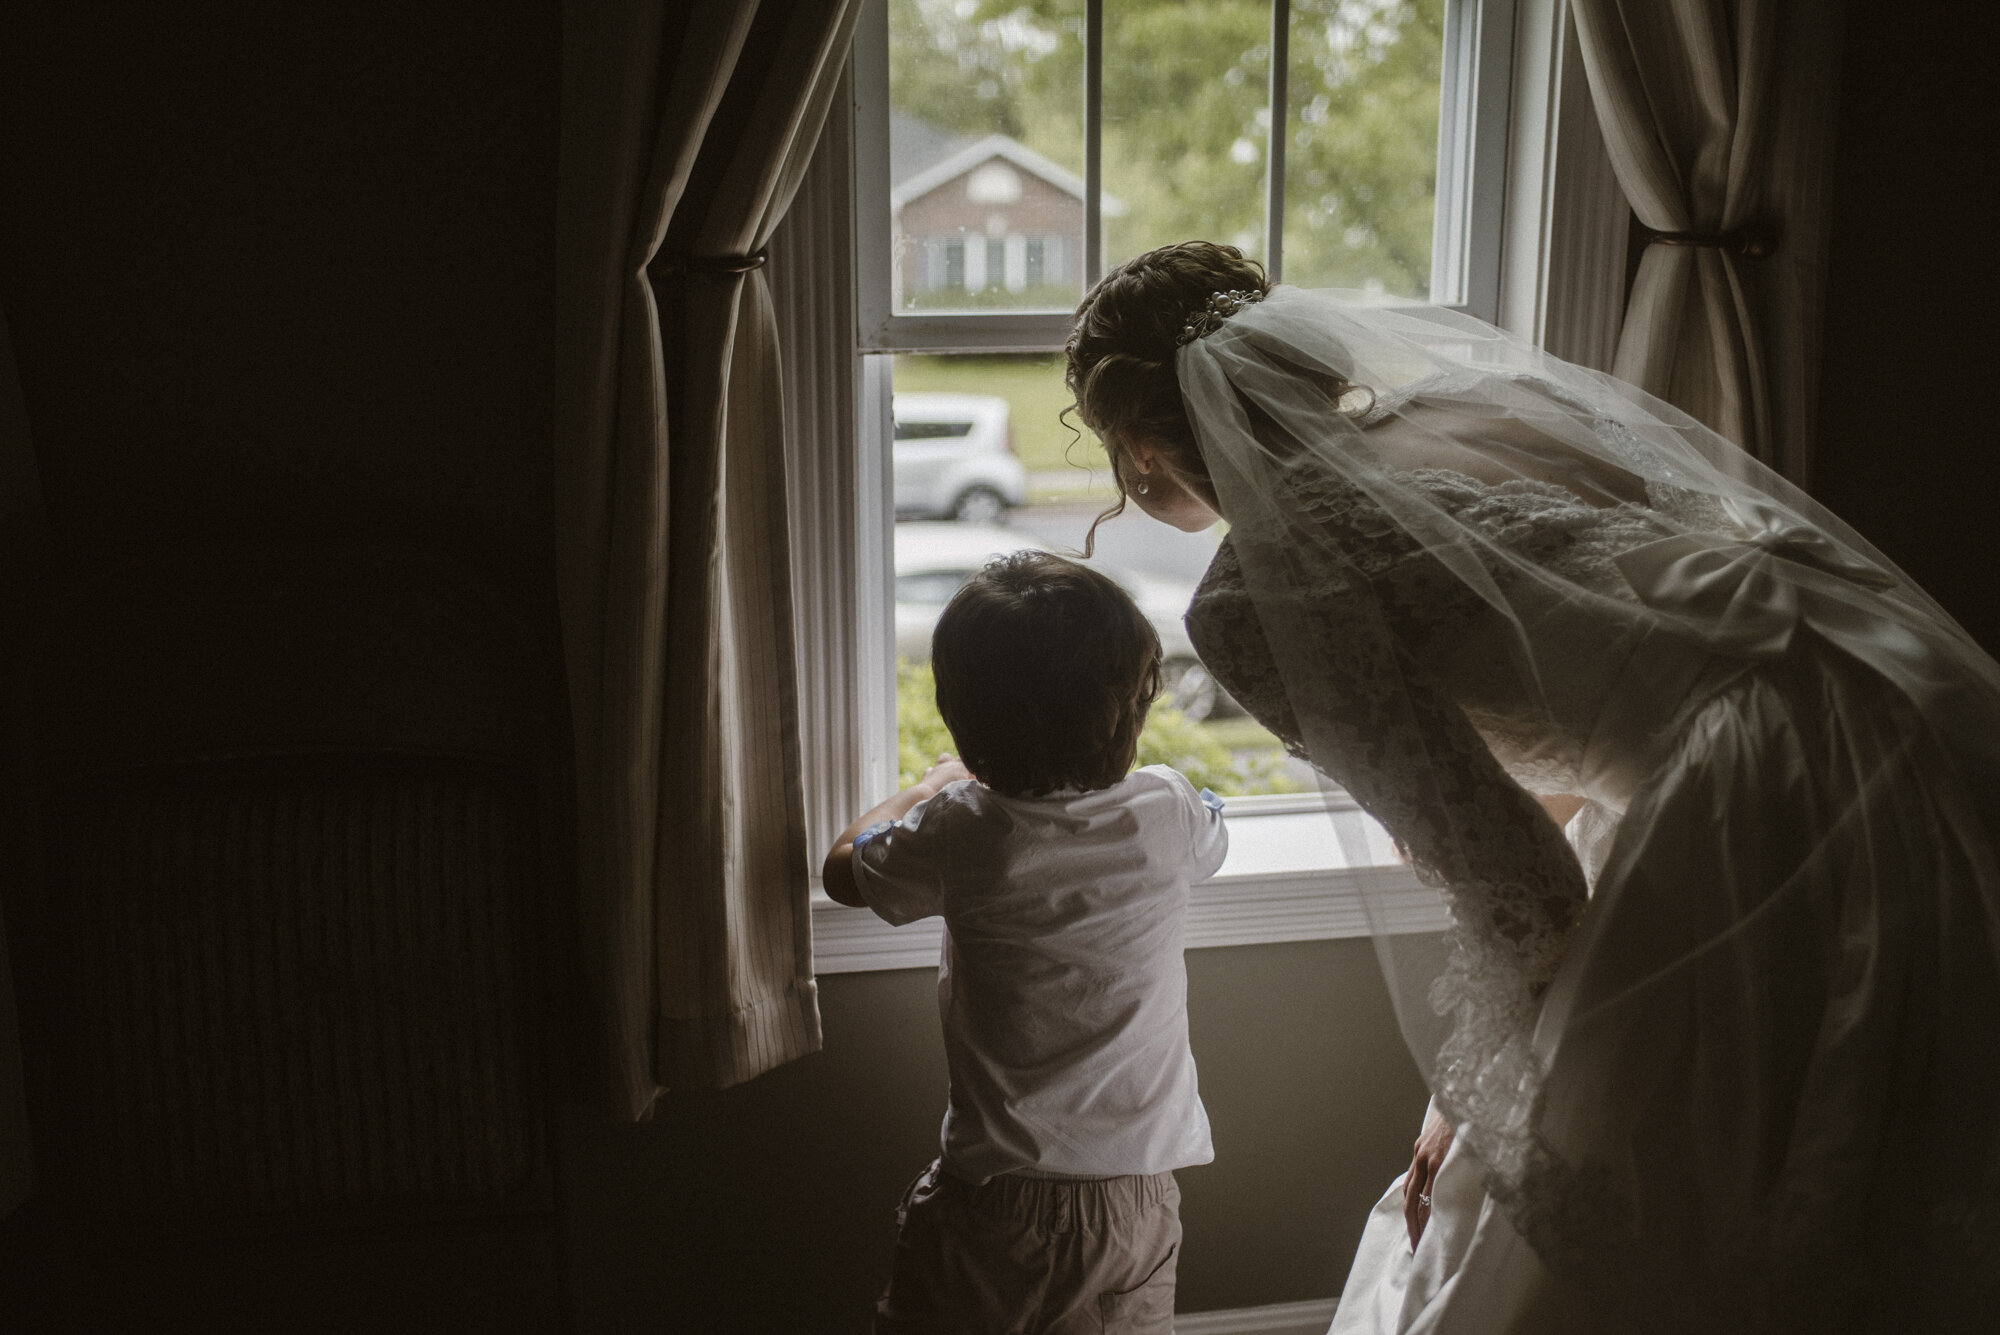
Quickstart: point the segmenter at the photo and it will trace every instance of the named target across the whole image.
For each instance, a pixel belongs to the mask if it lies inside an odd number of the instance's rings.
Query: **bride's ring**
[[[1417,1200],[1420,1205],[1425,1208],[1431,1207],[1431,1195],[1419,1193]]]

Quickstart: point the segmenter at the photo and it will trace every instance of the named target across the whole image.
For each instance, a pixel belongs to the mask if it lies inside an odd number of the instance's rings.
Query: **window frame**
[[[894,790],[896,775],[893,626],[893,506],[888,455],[892,352],[1047,352],[1062,346],[1068,313],[895,314],[889,311],[887,11],[883,0],[869,0],[858,24],[855,49],[810,171],[773,247],[772,274],[787,368],[788,454],[798,662],[802,665],[800,715],[809,833],[816,972],[833,973],[936,965],[938,924],[892,928],[867,910],[838,906],[818,888],[819,857],[850,819]],[[1467,309],[1574,362],[1609,370],[1622,314],[1628,210],[1598,131],[1567,0],[1457,0],[1447,14],[1478,42],[1477,56],[1446,70],[1480,132],[1466,144],[1440,147],[1476,158],[1466,176],[1474,201],[1454,225],[1483,232],[1460,240]],[[1348,937],[1379,931],[1433,931],[1444,927],[1442,899],[1393,862],[1357,863],[1351,851],[1369,822],[1349,798],[1337,793],[1229,800],[1232,845],[1252,846],[1277,817],[1324,811],[1343,840],[1341,862],[1220,876],[1196,889],[1187,932],[1189,948]],[[1274,0],[1274,22],[1285,22],[1289,0]],[[865,151],[871,133],[883,151]]]
[[[1444,268],[1428,302],[1497,322],[1499,309],[1517,8],[1531,8],[1537,0],[1447,0],[1437,168],[1437,204],[1433,240],[1433,271]],[[901,312],[894,305],[887,7],[885,0],[868,0],[857,25],[853,62],[855,75],[857,284],[861,348],[870,352],[1044,352],[1060,349],[1068,331],[1068,311]],[[1268,0],[1271,12],[1268,105],[1274,110],[1266,130],[1266,266],[1274,281],[1283,281],[1283,199],[1289,115],[1276,114],[1287,102],[1290,0]],[[1103,0],[1085,0],[1085,127],[1083,288],[1102,275],[1101,109]]]

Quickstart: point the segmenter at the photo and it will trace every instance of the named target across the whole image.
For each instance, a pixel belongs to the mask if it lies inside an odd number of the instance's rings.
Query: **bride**
[[[1066,355],[1078,415],[1105,441],[1122,500],[1177,528],[1230,527],[1187,615],[1208,668],[1252,714],[1380,820],[1450,908],[1443,938],[1377,926],[1375,939],[1406,1038],[1435,1096],[1411,1170],[1372,1215],[1335,1324],[1336,1332],[1829,1332],[2000,1330],[2000,668],[1895,568],[1823,508],[1672,407],[1445,310],[1367,305],[1268,283],[1235,249],[1190,241],[1141,256],[1104,277],[1079,307]]]

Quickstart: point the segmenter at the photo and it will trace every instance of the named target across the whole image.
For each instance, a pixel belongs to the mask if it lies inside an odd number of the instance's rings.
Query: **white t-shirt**
[[[1183,933],[1190,886],[1215,873],[1228,847],[1220,801],[1167,766],[1148,766],[1105,789],[1043,798],[1010,798],[967,780],[950,785],[893,823],[875,826],[855,840],[854,875],[861,895],[880,917],[897,926],[935,914],[946,919],[938,995],[950,1076],[949,1101],[942,1134],[944,1167],[973,1183],[1015,1170],[1078,1176],[1148,1174],[1208,1162],[1214,1155],[1188,1040]]]

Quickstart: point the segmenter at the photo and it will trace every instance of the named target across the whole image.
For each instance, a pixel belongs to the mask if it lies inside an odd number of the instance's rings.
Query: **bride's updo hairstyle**
[[[1167,455],[1170,465],[1187,476],[1207,476],[1184,406],[1174,362],[1184,331],[1218,294],[1236,292],[1265,295],[1271,288],[1261,265],[1233,247],[1202,241],[1187,241],[1149,251],[1111,270],[1084,296],[1065,346],[1066,384],[1074,398],[1073,411],[1105,443],[1119,500],[1097,518],[1099,524],[1123,511],[1127,498],[1128,440],[1145,437]]]

